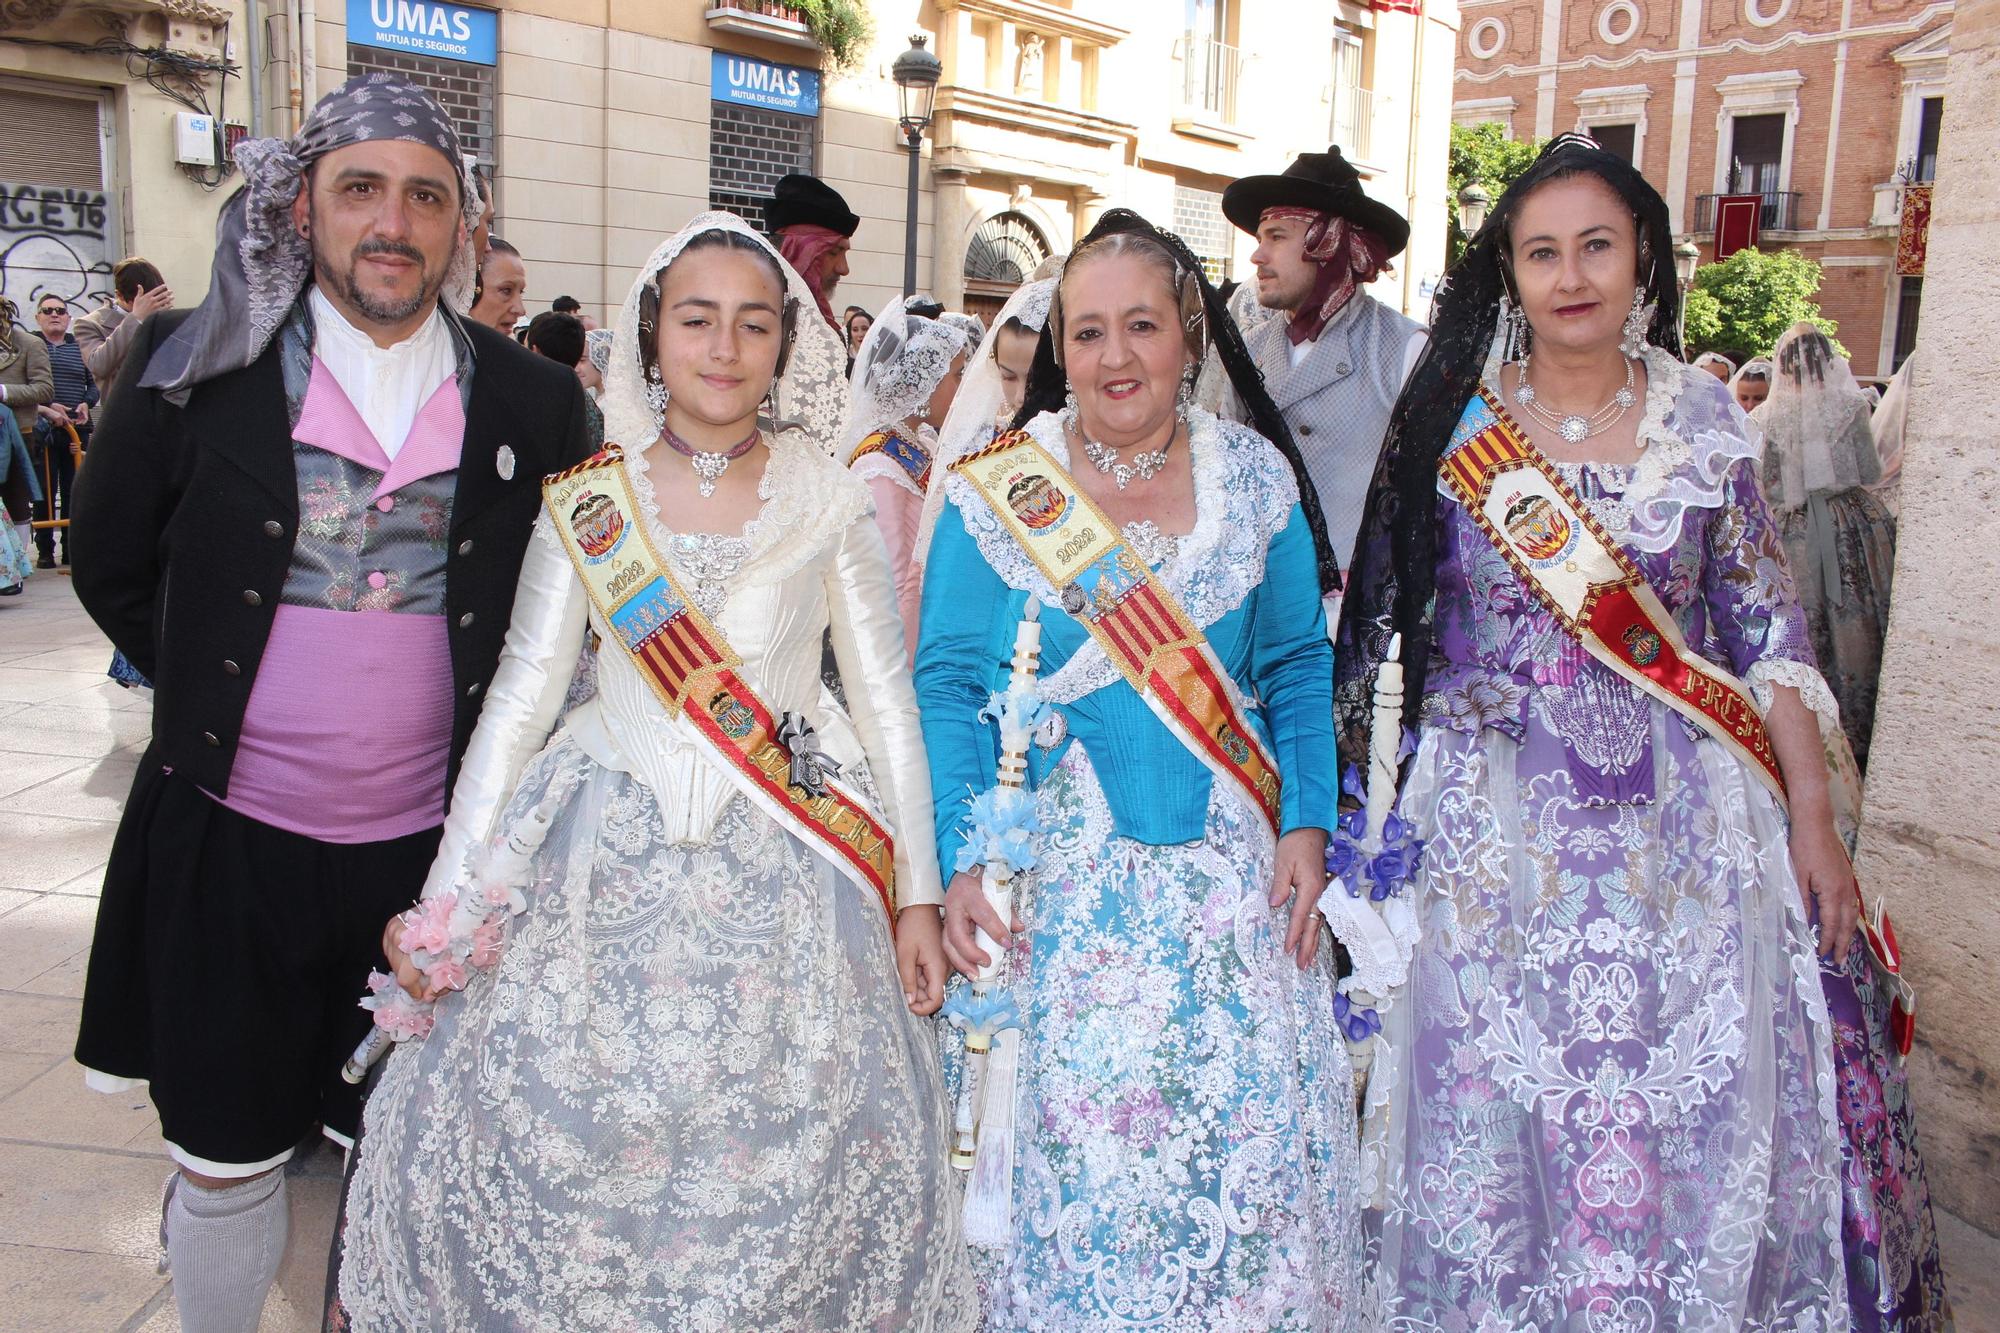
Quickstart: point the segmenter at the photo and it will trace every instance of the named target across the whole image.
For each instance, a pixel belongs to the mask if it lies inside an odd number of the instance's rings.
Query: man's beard
[[[432,271],[423,252],[411,244],[384,240],[363,241],[350,255],[344,270],[337,267],[314,241],[314,265],[320,282],[330,287],[368,321],[385,325],[401,324],[415,316],[436,300],[444,282],[445,270]],[[363,290],[357,280],[356,272],[360,259],[373,254],[387,254],[410,260],[418,265],[421,280],[418,291],[406,298],[386,302]]]
[[[1311,279],[1289,291],[1275,284],[1268,286],[1260,280],[1255,283],[1257,301],[1263,308],[1286,312],[1293,312],[1310,297],[1313,286]]]

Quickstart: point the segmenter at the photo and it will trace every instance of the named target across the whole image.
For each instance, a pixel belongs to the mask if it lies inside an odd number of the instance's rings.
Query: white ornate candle
[[[1401,634],[1393,635],[1386,656],[1379,668],[1375,684],[1365,807],[1364,850],[1371,854],[1380,848],[1382,831],[1395,800],[1404,698],[1404,670],[1400,662]]]

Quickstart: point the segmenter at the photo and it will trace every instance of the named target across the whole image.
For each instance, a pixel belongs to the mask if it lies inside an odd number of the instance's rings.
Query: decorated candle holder
[[[991,959],[944,1007],[943,1014],[964,1033],[965,1071],[955,1108],[951,1164],[971,1173],[965,1205],[967,1243],[992,1249],[1006,1245],[1012,1209],[1013,1119],[1021,1014],[1012,994],[999,986],[1005,951],[983,930],[977,931],[976,946]],[[1013,876],[1033,868],[1036,858],[1033,837],[1042,831],[1025,785],[1027,748],[1050,709],[1036,694],[1035,679],[1039,664],[1039,603],[1031,598],[1018,628],[1006,691],[993,693],[978,718],[999,724],[1001,747],[995,786],[971,799],[965,841],[956,858],[960,873],[980,867],[985,897],[1003,924],[1013,919]]]

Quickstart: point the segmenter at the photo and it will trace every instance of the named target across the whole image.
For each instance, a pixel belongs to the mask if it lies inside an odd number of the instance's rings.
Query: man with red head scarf
[[[766,225],[782,256],[801,276],[814,293],[820,313],[829,325],[839,329],[830,299],[839,279],[848,274],[847,253],[860,221],[839,193],[817,178],[803,174],[791,174],[779,179],[765,211]]]
[[[1407,244],[1410,228],[1402,216],[1364,193],[1358,173],[1335,146],[1325,153],[1302,154],[1282,174],[1242,178],[1224,190],[1223,209],[1230,222],[1259,241],[1254,253],[1256,302],[1274,316],[1251,324],[1244,336],[1315,482],[1331,542],[1344,571],[1351,557],[1366,494],[1394,405],[1423,345],[1422,326],[1371,297],[1365,289]]]

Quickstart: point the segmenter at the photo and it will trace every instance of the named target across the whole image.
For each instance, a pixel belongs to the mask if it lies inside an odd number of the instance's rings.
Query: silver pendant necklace
[[[1068,416],[1067,423],[1081,441],[1085,455],[1100,473],[1110,476],[1119,490],[1126,489],[1133,479],[1149,480],[1160,472],[1165,465],[1173,438],[1172,433],[1159,449],[1134,454],[1129,464],[1120,460],[1120,450],[1091,439],[1082,429],[1079,418],[1073,413]]]
[[[1519,363],[1518,380],[1513,396],[1516,403],[1533,418],[1556,433],[1568,443],[1579,443],[1602,433],[1615,425],[1636,402],[1634,360],[1625,357],[1626,381],[1605,405],[1587,416],[1576,413],[1562,413],[1542,405],[1529,379],[1531,353]]]

